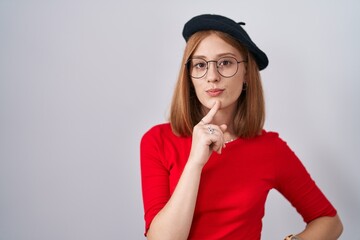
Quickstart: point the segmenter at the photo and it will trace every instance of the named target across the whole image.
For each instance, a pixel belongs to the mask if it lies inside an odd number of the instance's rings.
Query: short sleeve
[[[302,216],[304,221],[307,223],[319,217],[326,216],[336,216],[336,210],[318,187],[304,166],[292,150],[288,146],[285,142],[279,138],[276,145],[277,151],[277,160],[280,162],[276,165],[279,166],[277,174],[276,188],[296,209]]]
[[[145,236],[153,219],[157,214],[165,205],[170,198],[169,183],[169,171],[164,157],[163,144],[161,140],[161,134],[159,128],[153,128],[146,133],[145,133],[141,140],[140,147],[140,158],[142,189],[144,209],[145,227]]]

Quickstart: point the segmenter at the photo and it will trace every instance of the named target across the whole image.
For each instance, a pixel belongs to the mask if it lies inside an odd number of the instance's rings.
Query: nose
[[[206,80],[209,82],[215,82],[220,80],[220,75],[217,68],[217,62],[215,61],[209,61],[208,64],[208,68],[206,76]],[[214,64],[211,64],[212,63]]]

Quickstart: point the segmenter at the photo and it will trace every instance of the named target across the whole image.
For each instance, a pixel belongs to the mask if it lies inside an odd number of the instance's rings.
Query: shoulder
[[[259,148],[263,150],[268,150],[265,152],[276,154],[287,152],[291,152],[291,150],[288,145],[286,141],[283,140],[278,132],[270,131],[263,130],[260,135],[250,140],[254,145],[254,147]]]
[[[260,135],[260,137],[264,138],[265,139],[277,139],[279,138],[279,134],[278,132],[263,130],[262,131]]]
[[[289,147],[288,143],[280,137],[279,133],[275,132],[271,132],[263,131],[263,132],[260,138],[262,138],[265,143],[266,141],[267,149],[272,149],[270,150],[274,155],[276,160],[279,164],[284,166],[288,166],[288,164],[293,164],[297,165],[301,162],[300,161],[293,150]]]
[[[261,134],[259,136],[255,137],[256,140],[264,143],[271,144],[278,144],[285,143],[280,137],[279,133],[277,132],[262,130]]]
[[[169,166],[169,162],[178,157],[188,153],[191,145],[191,137],[183,137],[175,135],[172,130],[170,123],[163,123],[152,127],[144,134],[141,140],[140,146],[140,150],[142,159],[147,160],[151,158],[160,159],[165,166]]]
[[[146,138],[157,137],[167,135],[174,135],[172,131],[170,123],[161,123],[163,124],[159,124],[152,127],[144,133],[142,139]]]
[[[153,143],[161,144],[165,142],[172,141],[177,141],[180,137],[174,134],[171,127],[170,123],[164,123],[153,126],[148,131],[144,133],[141,140],[141,144],[152,142]]]

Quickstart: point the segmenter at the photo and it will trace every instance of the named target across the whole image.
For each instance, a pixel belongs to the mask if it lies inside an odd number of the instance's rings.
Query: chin
[[[200,100],[199,100],[202,106],[208,109],[211,109],[214,105],[216,101],[220,101],[220,109],[222,106],[222,100],[220,99],[214,98],[210,98],[212,99]]]

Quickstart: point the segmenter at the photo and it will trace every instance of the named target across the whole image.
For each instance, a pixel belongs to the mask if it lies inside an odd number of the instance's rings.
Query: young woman
[[[141,143],[141,169],[143,198],[145,211],[146,235],[148,239],[207,239],[242,239],[247,240],[260,239],[265,202],[268,193],[273,187],[286,197],[302,216],[307,225],[305,229],[296,235],[285,233],[286,239],[323,240],[337,239],[342,231],[342,225],[335,209],[316,185],[300,161],[283,140],[275,133],[263,130],[264,118],[264,101],[259,71],[265,68],[268,64],[267,56],[254,44],[241,25],[228,18],[217,15],[201,15],[193,18],[184,25],[183,36],[187,42],[177,83],[172,102],[169,123],[158,125],[150,129],[143,137]]]

